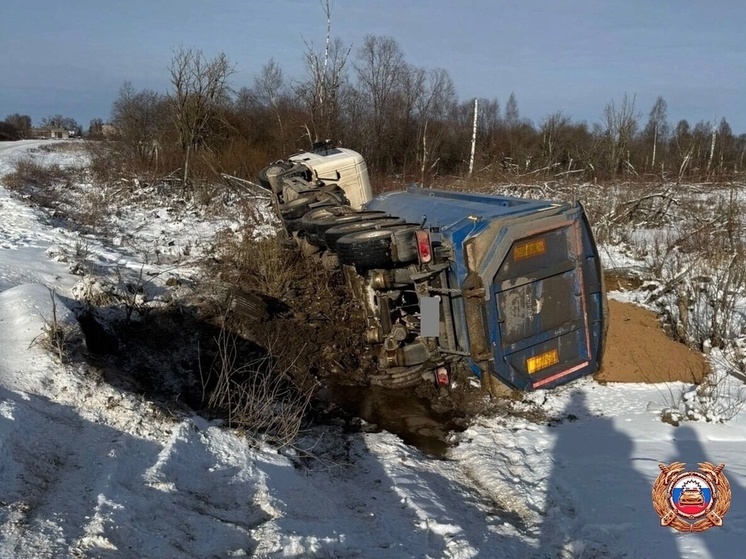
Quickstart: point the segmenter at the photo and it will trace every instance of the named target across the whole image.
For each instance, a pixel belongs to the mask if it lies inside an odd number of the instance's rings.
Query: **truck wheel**
[[[300,231],[302,224],[300,218],[294,218],[292,219],[288,218],[284,218],[285,225],[288,231],[293,232]]]
[[[356,212],[351,207],[342,205],[331,205],[312,209],[301,218],[301,223],[300,227],[305,233],[307,240],[313,244],[321,245],[324,241],[319,239],[316,229],[318,223],[326,219],[336,216],[351,214]]]
[[[257,174],[257,180],[261,186],[268,190],[271,190],[271,185],[268,178],[267,173],[271,168],[273,171],[276,169],[280,170],[278,165],[269,165],[260,170]]]
[[[269,190],[273,190],[271,182],[268,175],[275,175],[280,174],[290,169],[293,165],[283,162],[278,162],[261,169],[257,174],[257,180],[261,186]]]
[[[305,236],[297,234],[293,236],[298,247],[304,256],[311,256],[323,250],[319,247],[309,243]]]
[[[396,367],[377,374],[370,375],[369,380],[370,384],[380,386],[386,388],[405,388],[414,386],[422,382],[424,369],[422,365],[417,365],[412,367]]]
[[[312,204],[317,201],[316,195],[310,196],[301,196],[289,202],[279,205],[280,213],[283,219],[288,220],[298,219],[308,212],[310,204]]]
[[[389,267],[397,263],[414,260],[417,252],[413,253],[414,258],[405,261],[402,256],[393,254],[392,247],[393,242],[405,244],[407,237],[411,236],[410,243],[415,244],[415,231],[420,228],[417,224],[403,224],[349,234],[338,239],[335,246],[340,262],[344,264],[349,264],[364,268]]]
[[[334,226],[326,230],[323,235],[323,239],[324,243],[329,249],[334,250],[337,241],[342,237],[349,234],[369,230],[378,229],[389,226],[398,225],[405,223],[404,219],[392,217],[385,217],[380,219],[359,221],[352,222]]]
[[[325,197],[332,199],[336,204],[341,205],[348,205],[349,202],[343,189],[336,183],[331,183],[333,184],[328,184],[321,187],[321,191]]]
[[[259,322],[266,320],[268,317],[268,306],[258,295],[248,292],[237,291],[230,294],[229,299],[229,309],[242,318],[247,318]]]
[[[361,212],[355,212],[348,215],[331,216],[327,218],[320,219],[315,222],[315,232],[320,242],[323,242],[324,235],[327,230],[335,226],[359,221],[376,220],[389,217],[388,213],[381,211],[365,211]]]

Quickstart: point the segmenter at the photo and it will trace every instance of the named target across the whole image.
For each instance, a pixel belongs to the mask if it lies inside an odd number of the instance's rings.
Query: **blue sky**
[[[668,120],[711,121],[725,116],[735,133],[746,133],[746,1],[740,0],[430,0],[333,0],[333,32],[355,51],[366,34],[389,35],[398,41],[409,63],[429,69],[444,67],[454,80],[459,98],[497,98],[503,107],[511,92],[515,92],[521,115],[537,123],[558,110],[577,121],[600,122],[606,103],[633,94],[644,121],[658,94],[668,102]],[[233,87],[251,86],[256,73],[273,56],[288,78],[303,79],[304,39],[322,47],[326,22],[318,0],[0,0],[0,119],[11,113],[29,114],[35,122],[58,112],[72,117],[86,128],[91,118],[109,119],[112,102],[125,79],[138,89],[149,88],[164,92],[168,89],[167,68],[174,48],[182,46],[202,49],[208,56],[223,51],[236,66]]]

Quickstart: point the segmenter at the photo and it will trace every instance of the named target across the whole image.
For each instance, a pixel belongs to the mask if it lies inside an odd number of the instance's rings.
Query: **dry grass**
[[[66,362],[70,348],[75,337],[74,330],[71,325],[62,323],[58,318],[56,291],[49,289],[51,301],[51,309],[52,313],[50,317],[42,316],[44,323],[44,331],[32,341],[32,345],[38,344],[56,357],[60,363]]]
[[[261,239],[253,239],[249,231],[240,236],[224,236],[216,241],[219,254],[218,274],[221,278],[239,286],[243,289],[253,290],[275,298],[283,298],[305,264],[298,250],[290,246],[286,246],[285,241],[279,236]]]
[[[661,391],[664,407],[661,411],[661,421],[677,426],[683,421],[694,420],[692,421],[704,420],[710,422],[726,422],[731,420],[743,410],[746,405],[746,387],[742,383],[728,375],[711,373],[706,375],[699,384],[681,387],[670,384],[666,386],[666,392]],[[725,362],[726,367],[731,370],[735,367],[735,363]]]
[[[45,194],[49,194],[52,189],[59,186],[70,186],[80,173],[81,169],[73,168],[64,168],[57,164],[43,164],[29,157],[16,161],[13,171],[3,177],[3,184],[9,189],[24,194],[31,195],[35,202],[44,199]]]
[[[296,361],[286,359],[281,348],[283,344],[278,339],[267,345],[267,353],[246,362],[240,360],[236,337],[223,325],[216,340],[217,354],[207,374],[200,369],[203,391],[203,400],[212,411],[225,416],[229,428],[238,428],[255,438],[261,436],[269,437],[274,444],[285,446],[292,444],[300,432],[315,389],[315,385],[301,387],[297,381],[298,373],[295,369]]]

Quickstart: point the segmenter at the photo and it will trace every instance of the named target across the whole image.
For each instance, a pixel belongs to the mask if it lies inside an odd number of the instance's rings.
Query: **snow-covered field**
[[[237,225],[198,214],[176,219],[164,208],[126,210],[115,225],[130,235],[128,242],[113,243],[58,227],[41,212],[12,196],[0,185],[0,558],[360,557],[395,558],[728,558],[740,557],[746,537],[746,414],[726,422],[684,421],[678,428],[660,420],[660,409],[676,402],[686,385],[601,385],[587,379],[551,392],[531,395],[554,419],[544,424],[515,417],[482,419],[461,434],[445,459],[432,459],[387,433],[345,433],[329,427],[306,434],[297,446],[311,449],[316,458],[308,460],[298,450],[277,450],[256,444],[199,417],[166,415],[144,399],[100,382],[81,368],[60,364],[39,341],[53,308],[50,288],[55,291],[58,319],[75,327],[76,320],[66,305],[80,288],[81,276],[71,274],[68,257],[84,241],[88,260],[99,263],[103,274],[150,271],[165,280],[175,264],[153,262],[152,253],[189,245],[193,255],[220,229]],[[651,490],[661,463],[684,462],[694,471],[698,462],[724,463],[734,498],[723,525],[700,534],[681,534],[660,526],[651,501]],[[30,151],[41,142],[0,143],[0,177],[12,170],[13,159],[30,155],[65,162],[66,154]],[[178,264],[178,277],[199,282],[198,270],[182,257]],[[725,370],[714,351],[711,358],[719,375]],[[635,299],[634,291],[613,296]]]

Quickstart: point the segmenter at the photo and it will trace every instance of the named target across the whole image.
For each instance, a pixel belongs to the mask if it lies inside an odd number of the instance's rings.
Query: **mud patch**
[[[433,409],[430,399],[417,395],[414,390],[396,390],[373,386],[355,386],[332,384],[329,388],[328,396],[330,401],[352,416],[361,418],[370,424],[367,428],[375,431],[384,430],[397,435],[406,443],[417,448],[426,454],[436,457],[443,457],[449,445],[447,439],[450,432],[463,430],[463,426],[454,410],[439,412]]]
[[[622,290],[635,290],[640,288],[644,282],[641,278],[621,271],[607,271],[604,272],[605,283],[607,291]]]
[[[630,382],[653,383],[675,381],[698,383],[710,372],[710,368],[704,356],[682,344],[674,341],[665,334],[655,313],[638,306],[609,299],[609,308],[610,320],[606,348],[601,371],[594,376],[600,382]]]

